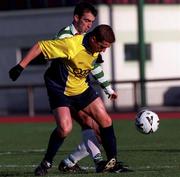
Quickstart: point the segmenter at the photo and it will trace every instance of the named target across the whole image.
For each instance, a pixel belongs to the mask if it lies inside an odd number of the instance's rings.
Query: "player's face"
[[[85,12],[82,17],[76,16],[75,19],[76,24],[75,26],[77,31],[81,34],[85,33],[91,28],[93,23],[95,19],[94,15],[90,12]]]
[[[105,50],[111,46],[111,43],[110,43],[106,41],[99,42],[99,40],[98,42],[95,38],[91,40],[91,48],[93,53],[96,52],[105,52]]]

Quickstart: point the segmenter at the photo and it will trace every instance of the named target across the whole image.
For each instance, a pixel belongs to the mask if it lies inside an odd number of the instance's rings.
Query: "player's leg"
[[[113,126],[112,124],[112,120],[106,111],[106,110],[102,101],[100,97],[99,97],[92,101],[86,108],[85,106],[84,111],[91,115],[98,124],[99,124],[100,128],[100,132],[102,143],[103,146],[106,152],[107,158],[108,160],[114,158],[116,158],[117,154],[116,143],[116,138],[114,132]]]
[[[86,107],[83,110],[85,111],[93,117],[99,125],[100,127],[100,132],[102,143],[103,146],[106,153],[107,159],[108,159],[104,167],[104,164],[103,164],[98,167],[97,166],[96,172],[102,172],[106,171],[118,173],[124,172],[128,172],[132,171],[126,165],[126,167],[122,165],[122,162],[117,162],[117,148],[116,139],[112,122],[112,120],[108,114],[102,101],[100,97],[98,97],[93,101]]]
[[[97,166],[96,171],[99,172],[107,171],[115,165],[116,159],[116,143],[113,129],[112,125],[112,121],[105,110],[104,106],[100,98],[99,97],[97,92],[95,92],[93,88],[89,87],[87,90],[80,95],[74,98],[74,102],[77,104],[73,104],[73,105],[76,110],[81,110],[85,112],[93,118],[100,126],[101,127],[100,130],[102,142],[105,151],[106,151],[108,159],[109,160],[104,163],[102,160],[103,163],[99,163]],[[96,109],[92,109],[100,106],[101,108],[97,109],[98,112],[96,112]],[[107,141],[106,138],[106,134],[108,134]],[[95,100],[100,100],[99,102]],[[100,114],[100,115],[97,114],[101,113]]]
[[[84,170],[78,165],[78,161],[79,161],[84,158],[88,156],[89,154],[86,149],[86,147],[83,141],[82,143],[80,143],[72,153],[71,153],[65,158],[61,161],[58,167],[59,170],[63,172],[74,172],[72,173],[81,172],[85,172],[85,170]]]
[[[76,119],[77,123],[78,121],[82,128],[82,134],[84,143],[87,149],[87,150],[92,158],[93,158],[94,162],[98,162],[98,161],[102,160],[102,156],[100,150],[100,142],[101,142],[99,138],[99,127],[97,123],[86,113],[82,111],[79,111],[78,113],[78,117]]]
[[[99,147],[100,149],[99,141],[98,143],[97,137],[99,133],[98,124],[88,115],[85,112],[81,111],[77,114],[77,112],[73,111],[73,118],[81,125],[82,129],[83,142],[78,145],[75,151],[68,155],[68,157],[66,158],[60,163],[59,168],[60,171],[69,172],[82,172],[82,169],[78,166],[77,162],[89,155],[91,156],[95,163],[96,164],[103,160],[101,153]]]
[[[68,107],[59,107],[55,109],[54,108],[53,112],[55,119],[57,127],[55,128],[50,137],[46,153],[42,161],[39,166],[35,169],[35,175],[38,176],[44,176],[47,172],[48,169],[51,168],[54,156],[55,156],[59,148],[60,147],[71,130],[72,128],[72,121],[70,111]]]
[[[72,121],[70,112],[68,107],[59,107],[54,110],[53,111],[53,112],[55,119],[57,127],[53,132],[50,138],[50,139],[47,151],[45,156],[45,160],[47,160],[52,163],[53,158],[55,155],[57,151],[63,142],[64,140],[68,135],[71,132],[72,128]]]
[[[82,129],[82,131],[88,129],[93,129],[94,132],[96,137],[98,140],[98,144],[101,144],[101,140],[99,126],[95,120],[89,115],[83,111],[79,111],[78,113],[78,117],[74,119],[80,124],[80,125]]]

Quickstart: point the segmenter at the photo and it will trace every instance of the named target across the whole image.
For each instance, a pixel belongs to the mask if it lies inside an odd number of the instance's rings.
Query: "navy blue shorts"
[[[52,89],[51,88],[47,88],[49,99],[50,106],[52,110],[58,107],[71,107],[75,109],[77,111],[81,110],[87,106],[92,102],[98,97],[99,97],[98,93],[91,87],[88,88],[88,89],[81,94],[76,96],[67,96],[62,92],[56,92]]]

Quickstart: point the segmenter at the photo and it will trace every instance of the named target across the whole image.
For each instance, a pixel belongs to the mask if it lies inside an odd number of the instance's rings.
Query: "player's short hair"
[[[96,40],[99,42],[106,41],[110,43],[116,42],[115,41],[115,35],[112,29],[109,25],[103,24],[101,25],[99,25],[93,29],[93,31],[91,32],[94,37],[95,35]]]
[[[97,15],[97,11],[95,7],[89,3],[87,2],[81,2],[77,4],[74,10],[74,15],[78,15],[79,17],[84,16],[82,15],[86,12],[91,12],[94,16],[95,18]]]

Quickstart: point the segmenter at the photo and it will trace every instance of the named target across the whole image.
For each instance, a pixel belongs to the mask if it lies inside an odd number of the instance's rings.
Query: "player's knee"
[[[108,127],[112,125],[112,120],[108,115],[107,117],[103,119],[102,126],[103,127]]]
[[[91,117],[87,114],[84,112],[80,111],[78,114],[78,120],[77,120],[79,124],[80,124],[82,128],[92,128],[92,126],[91,125],[93,120],[92,117]]]
[[[92,118],[86,117],[83,121],[83,125],[85,125],[89,127],[92,127]]]
[[[98,122],[99,122],[101,127],[108,127],[112,125],[112,121],[111,117],[107,114],[107,112],[102,109],[98,111],[96,115],[97,115]]]
[[[67,137],[71,131],[72,129],[72,125],[68,125],[70,126],[58,127],[57,130],[60,137]]]

